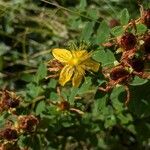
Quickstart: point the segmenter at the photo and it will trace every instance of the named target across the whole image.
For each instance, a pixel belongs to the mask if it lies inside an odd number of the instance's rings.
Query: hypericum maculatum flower
[[[80,50],[74,50],[68,51],[70,50],[56,48],[52,50],[52,53],[55,59],[59,61],[63,66],[63,67],[60,73],[59,78],[59,82],[63,87],[68,81],[72,80],[72,85],[76,87],[78,87],[80,84],[82,80],[85,75],[85,71],[92,71],[97,72],[99,68],[100,64],[97,62],[93,60],[92,61],[91,55],[93,55],[86,50],[78,49]]]

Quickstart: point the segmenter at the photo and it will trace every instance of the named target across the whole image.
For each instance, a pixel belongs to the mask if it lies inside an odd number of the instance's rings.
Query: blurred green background
[[[119,13],[123,8],[127,8],[131,16],[131,18],[139,16],[139,8],[136,0],[86,0],[88,1],[83,0],[79,1],[80,0],[61,0],[49,1],[45,2],[40,0],[1,0],[0,3],[0,64],[1,78],[0,82],[1,86],[7,86],[13,89],[19,88],[23,88],[25,84],[21,82],[23,82],[24,74],[31,74],[35,72],[38,65],[40,61],[47,60],[49,57],[49,50],[54,47],[60,46],[64,46],[64,43],[71,39],[78,39],[83,36],[82,31],[88,21],[93,21],[97,23],[92,26],[96,29],[99,25],[99,22],[103,19],[108,22],[114,18],[119,18]],[[143,2],[146,7],[148,7],[148,0],[144,0]]]
[[[98,34],[98,29],[102,21],[105,20],[109,25],[110,19],[119,19],[120,13],[125,7],[129,10],[130,18],[138,18],[140,14],[138,2],[134,0],[50,0],[0,0],[0,83],[1,89],[6,89],[5,88],[16,91],[24,97],[26,103],[32,103],[38,96],[45,95],[46,99],[51,99],[55,100],[59,99],[55,88],[57,84],[57,80],[51,79],[47,81],[43,80],[47,73],[45,63],[52,58],[50,53],[52,48],[57,47],[64,48],[69,40],[78,40],[82,39],[98,44],[95,40],[94,34]],[[62,90],[62,94],[65,98],[69,97],[70,103],[82,109],[83,107],[88,113],[82,117],[74,115],[68,115],[57,112],[55,108],[50,108],[45,101],[38,102],[31,107],[27,107],[25,111],[22,110],[22,114],[30,111],[41,117],[41,131],[35,139],[30,141],[30,137],[23,137],[19,142],[26,145],[30,144],[32,149],[51,150],[59,149],[74,150],[134,150],[132,149],[146,150],[150,149],[150,107],[149,96],[150,82],[144,81],[143,86],[131,86],[129,90],[133,91],[132,96],[132,101],[128,109],[124,107],[123,99],[125,96],[123,87],[119,87],[118,89],[114,89],[111,95],[97,92],[94,98],[91,88],[91,78],[86,78],[86,82],[78,89],[67,87]],[[109,57],[109,61],[114,61],[114,54],[109,50],[104,59]],[[83,96],[83,102],[73,102],[76,95]],[[145,8],[149,8],[150,4],[149,0],[145,0],[141,2]],[[112,99],[112,105],[109,104],[109,99]],[[143,89],[145,89],[143,93],[139,92]],[[3,116],[1,120],[6,117]]]

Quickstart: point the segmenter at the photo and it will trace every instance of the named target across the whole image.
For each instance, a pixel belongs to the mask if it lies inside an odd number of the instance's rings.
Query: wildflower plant
[[[59,77],[59,83],[63,86],[70,80],[72,80],[72,85],[76,87],[78,87],[81,83],[82,80],[85,75],[85,71],[92,71],[97,72],[99,69],[100,64],[92,59],[92,52],[89,52],[85,49],[83,49],[84,47],[79,46],[79,48],[73,49],[69,51],[69,50],[64,49],[56,48],[52,50],[52,53],[55,59],[57,60],[64,66],[61,71]]]
[[[150,149],[150,139],[150,103],[149,99],[150,79],[149,63],[150,59],[150,14],[148,1],[130,3],[129,11],[123,7],[127,5],[126,0],[105,2],[101,0],[97,0],[89,1],[85,0],[77,1],[60,0],[52,1],[45,0],[37,1],[30,0],[18,1],[8,1],[2,0],[0,3],[0,83],[1,87],[0,92],[0,149],[5,150],[51,150],[100,149],[107,150]],[[138,4],[138,9],[130,9],[137,7]]]

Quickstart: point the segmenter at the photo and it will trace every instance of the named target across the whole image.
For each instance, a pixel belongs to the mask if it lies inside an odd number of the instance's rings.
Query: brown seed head
[[[111,19],[109,22],[109,27],[112,28],[119,25],[120,24],[118,20],[116,19]]]
[[[14,140],[18,138],[17,130],[9,128],[4,129],[6,130],[1,131],[1,134],[2,138],[3,138],[9,141]]]
[[[63,66],[58,60],[54,59],[52,60],[50,60],[47,65],[48,65],[48,70],[51,72],[56,72],[60,71],[63,67]]]
[[[69,110],[70,106],[69,102],[64,100],[65,101],[61,101],[58,105],[58,108],[63,111],[68,110]]]
[[[13,92],[9,92],[11,91],[4,90],[2,93],[1,102],[0,103],[0,107],[3,107],[3,109],[16,108],[18,105],[19,107],[19,101],[20,103],[19,97]]]
[[[128,62],[130,64],[134,71],[138,72],[142,72],[144,69],[144,60],[143,60],[139,58],[131,58],[133,59],[129,59]]]
[[[127,79],[129,75],[129,73],[125,68],[124,70],[123,66],[117,66],[111,70],[110,74],[110,78],[115,81],[122,78],[125,79],[123,81]]]
[[[20,129],[27,132],[34,132],[34,131],[36,128],[39,122],[39,121],[35,116],[31,115],[27,115],[25,116],[21,116],[19,117],[18,126],[19,124],[19,129]]]
[[[136,43],[137,41],[136,42],[136,37],[131,33],[124,33],[126,34],[122,36],[119,42],[119,43],[122,48],[125,48],[123,49],[127,51],[132,49],[135,48]]]

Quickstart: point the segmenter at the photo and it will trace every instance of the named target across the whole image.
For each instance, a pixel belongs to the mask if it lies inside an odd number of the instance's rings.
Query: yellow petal
[[[60,75],[59,79],[59,83],[63,86],[70,80],[73,74],[74,69],[73,68],[72,66],[67,65],[65,66],[64,67],[61,72]]]
[[[74,87],[78,87],[80,85],[84,75],[85,71],[80,67],[78,67],[77,70],[76,70],[74,75],[72,79],[72,84]]]
[[[91,54],[89,53],[87,52],[89,51],[83,50],[80,50],[76,51],[71,51],[74,58],[79,58],[80,62],[81,62],[89,58],[90,56],[91,58]]]
[[[91,71],[97,72],[99,69],[100,64],[97,62],[91,59],[89,59],[85,61],[81,64],[84,65],[85,65],[85,69],[88,70],[93,70]]]
[[[72,55],[75,57],[81,57],[86,54],[87,54],[89,53],[85,50],[77,50],[75,51],[71,51]]]
[[[64,63],[68,62],[72,57],[72,56],[71,52],[65,49],[61,49],[57,48],[55,49],[54,50],[53,48],[52,53],[55,58],[56,59],[61,62]]]

